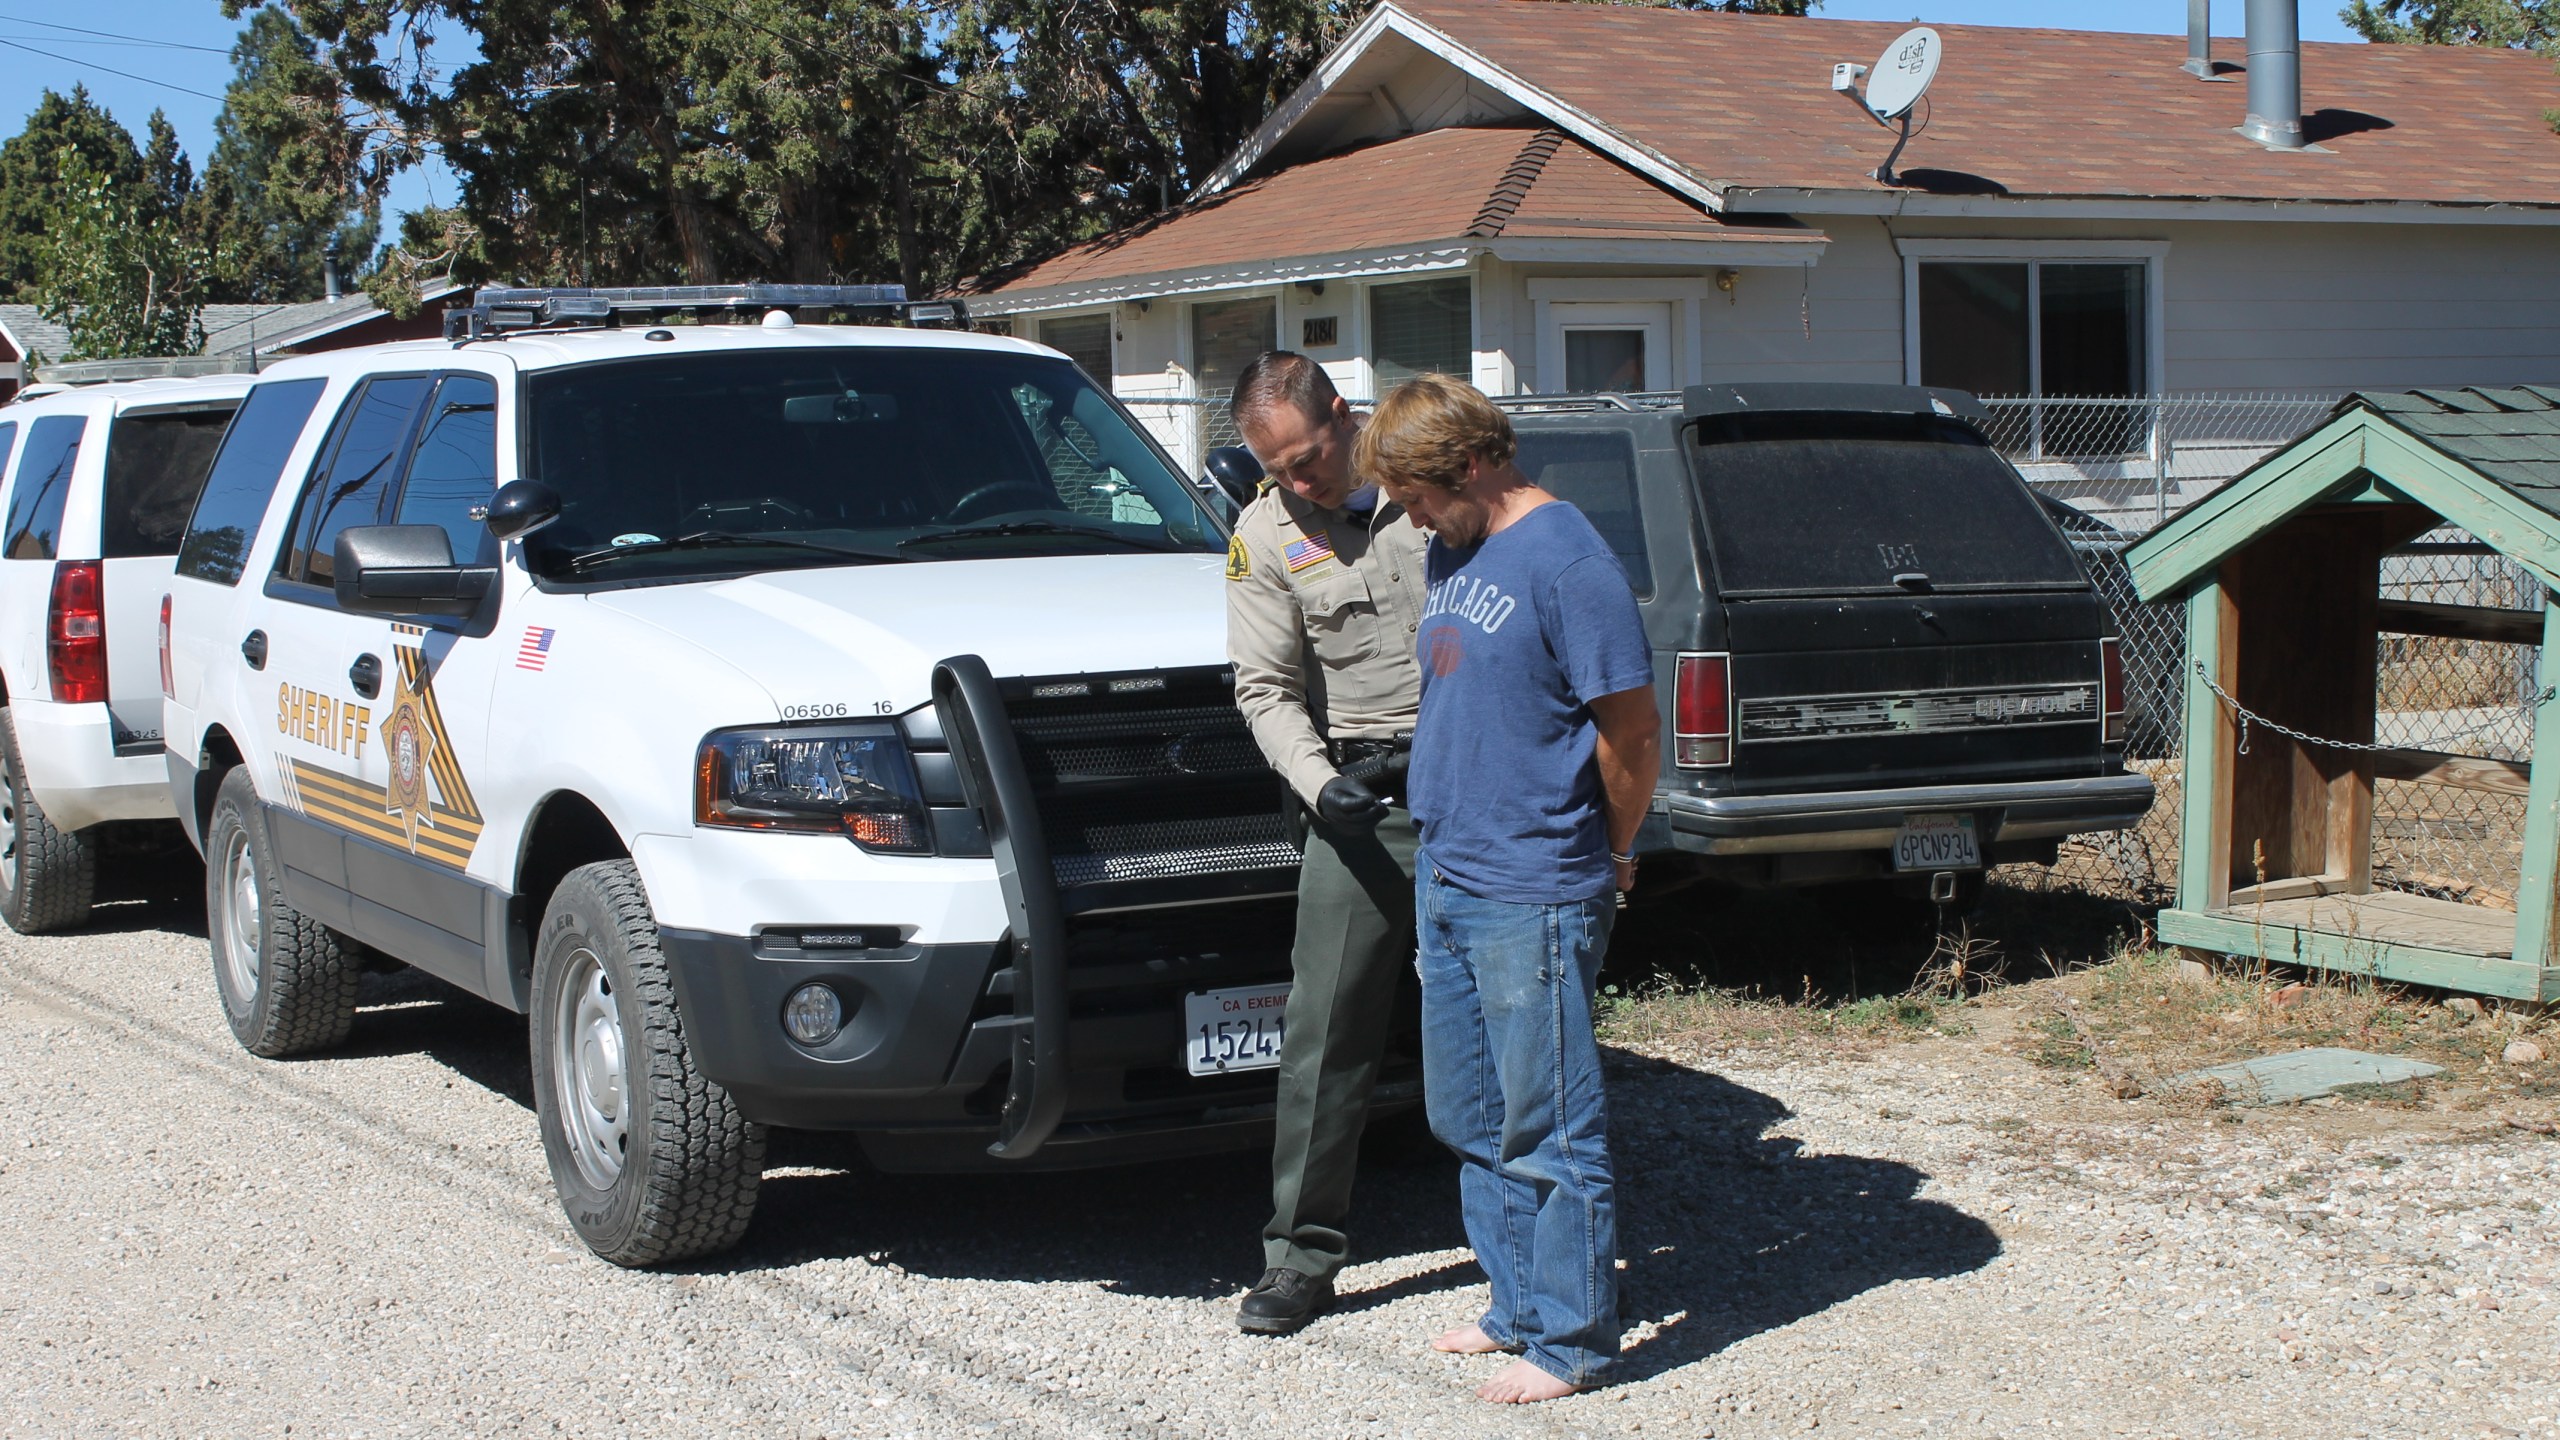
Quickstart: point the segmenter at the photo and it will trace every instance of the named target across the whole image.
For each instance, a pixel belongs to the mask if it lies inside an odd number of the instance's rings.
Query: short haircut
[[[1240,373],[1230,399],[1230,417],[1240,429],[1285,405],[1296,409],[1314,424],[1330,420],[1338,391],[1321,365],[1300,353],[1276,350],[1261,353]]]
[[[1383,397],[1355,440],[1354,465],[1357,474],[1390,486],[1408,488],[1427,485],[1454,492],[1463,486],[1470,459],[1496,466],[1511,461],[1517,453],[1517,437],[1507,416],[1472,385],[1444,374],[1423,373],[1403,383]]]

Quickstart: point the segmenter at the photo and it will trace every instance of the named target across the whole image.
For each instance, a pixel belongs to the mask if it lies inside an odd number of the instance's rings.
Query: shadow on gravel
[[[412,968],[398,966],[366,973],[360,984],[357,1025],[347,1044],[324,1054],[327,1059],[357,1059],[410,1054],[424,1055],[466,1079],[523,1107],[530,1126],[534,1104],[525,1019]]]
[[[1655,1321],[1657,1335],[1627,1352],[1626,1379],[1646,1378],[1706,1357],[1760,1332],[1790,1324],[1876,1287],[1904,1279],[1949,1277],[1979,1269],[1998,1256],[2002,1245],[1992,1228],[1952,1206],[1916,1197],[1928,1175],[1902,1162],[1846,1155],[1803,1155],[1798,1141],[1766,1134],[1791,1113],[1779,1099],[1706,1073],[1613,1051],[1609,1064],[1613,1148],[1620,1174],[1622,1315],[1630,1325]]]
[[[1998,1256],[2001,1244],[1989,1226],[1945,1204],[1914,1198],[1927,1176],[1908,1164],[1850,1156],[1803,1156],[1796,1141],[1766,1134],[1790,1113],[1777,1098],[1692,1069],[1612,1051],[1608,1056],[1621,1207],[1622,1309],[1629,1324],[1655,1322],[1655,1335],[1628,1353],[1629,1379],[1658,1375],[1896,1280],[1965,1274]],[[1087,1173],[949,1177],[881,1176],[844,1137],[778,1133],[755,1225],[741,1249],[707,1264],[711,1270],[760,1269],[857,1254],[929,1278],[1090,1283],[1127,1294],[1219,1300],[1238,1294],[1261,1270],[1257,1237],[1269,1209],[1267,1160],[1258,1153]],[[1365,1260],[1464,1249],[1452,1160],[1392,1121],[1369,1144],[1348,1230]],[[1342,1311],[1369,1309],[1411,1296],[1482,1285],[1472,1262],[1453,1262],[1341,1299]],[[1438,1325],[1470,1318],[1481,1297],[1454,1295]]]

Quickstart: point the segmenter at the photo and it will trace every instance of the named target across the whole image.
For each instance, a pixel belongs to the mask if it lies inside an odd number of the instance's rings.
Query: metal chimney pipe
[[[2301,120],[2300,50],[2297,0],[2246,0],[2247,116],[2239,132],[2271,149],[2301,149],[2305,144]]]
[[[333,235],[324,243],[323,258],[323,270],[324,300],[336,301],[344,297],[340,265],[341,248],[338,237]]]
[[[2180,68],[2204,80],[2214,78],[2210,57],[2210,0],[2188,0],[2188,58]]]

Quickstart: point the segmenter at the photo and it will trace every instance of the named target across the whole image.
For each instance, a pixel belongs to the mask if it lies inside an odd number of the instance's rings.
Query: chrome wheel
[[[624,1036],[611,982],[595,952],[582,946],[565,959],[553,1010],[558,1028],[553,1048],[553,1089],[559,1100],[562,1131],[582,1180],[596,1191],[610,1190],[623,1170],[628,1136],[629,1104]]]
[[[218,871],[224,901],[221,922],[215,937],[225,980],[244,1014],[254,1006],[261,981],[262,896],[255,862],[244,830],[234,830],[225,845]]]
[[[20,817],[18,812],[14,771],[5,746],[0,746],[0,886],[14,891],[18,878]]]

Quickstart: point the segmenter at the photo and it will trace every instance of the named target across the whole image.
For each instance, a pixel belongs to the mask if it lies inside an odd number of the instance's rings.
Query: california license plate
[[[1186,996],[1186,1037],[1183,1056],[1190,1075],[1201,1076],[1277,1067],[1285,1032],[1285,1009],[1291,986],[1282,983],[1195,993]]]
[[[1894,868],[1898,871],[1934,871],[1981,868],[1982,862],[1976,837],[1975,818],[1972,814],[1916,814],[1907,816],[1896,835],[1893,852]]]

